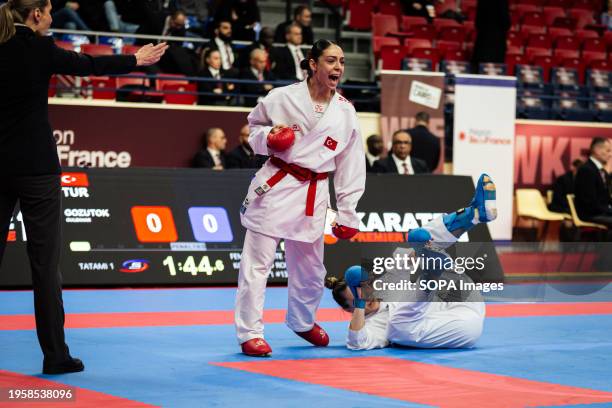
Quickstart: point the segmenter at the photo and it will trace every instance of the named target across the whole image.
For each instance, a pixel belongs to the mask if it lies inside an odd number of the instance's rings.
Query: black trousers
[[[37,336],[46,361],[53,363],[65,361],[69,355],[64,335],[64,312],[61,288],[62,280],[58,267],[60,252],[61,234],[61,192],[60,175],[14,176],[8,175],[8,182],[0,182],[0,266],[4,253],[10,220],[17,202],[19,201],[27,237],[27,249],[32,275]]]

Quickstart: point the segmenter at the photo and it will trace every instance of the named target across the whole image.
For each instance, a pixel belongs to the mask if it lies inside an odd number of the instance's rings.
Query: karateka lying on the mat
[[[414,290],[410,300],[399,302],[393,301],[387,302],[374,298],[367,288],[371,283],[371,278],[362,266],[353,266],[347,269],[342,280],[332,277],[327,278],[326,285],[332,292],[335,301],[346,311],[352,313],[347,340],[347,348],[354,350],[364,350],[387,347],[393,345],[423,348],[459,348],[472,347],[482,334],[485,309],[482,294],[475,289],[457,298],[436,290]],[[415,246],[408,250],[415,256],[431,254],[435,256],[447,256],[444,250],[456,242],[461,235],[479,223],[492,221],[497,217],[495,185],[488,175],[482,174],[478,181],[475,195],[468,207],[436,218],[424,226],[410,231],[407,239]],[[429,270],[420,272],[419,280],[444,279],[467,282],[473,282],[467,274],[458,274],[452,271]],[[405,275],[410,272],[400,271]]]

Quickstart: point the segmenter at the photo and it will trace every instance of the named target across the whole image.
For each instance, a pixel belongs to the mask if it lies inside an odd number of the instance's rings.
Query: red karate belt
[[[309,182],[307,194],[305,216],[313,216],[314,210],[314,205],[316,194],[317,181],[328,179],[328,173],[317,173],[311,170],[295,164],[290,164],[272,155],[269,160],[275,166],[280,170],[265,182],[270,188],[272,187],[289,174],[301,182]]]

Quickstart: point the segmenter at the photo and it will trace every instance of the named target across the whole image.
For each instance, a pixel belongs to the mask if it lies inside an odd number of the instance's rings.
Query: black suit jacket
[[[278,25],[275,31],[275,36],[274,41],[277,43],[286,43],[286,27],[294,22],[290,20],[285,22]],[[314,44],[314,37],[312,27],[309,26],[307,27],[302,26],[302,44]]]
[[[222,93],[228,93],[227,82],[205,81],[198,81],[197,87],[199,93],[210,93],[206,95],[202,94],[198,96],[198,104],[205,105],[223,105],[227,104],[231,97],[226,95],[226,96],[214,94],[215,95],[210,94],[216,89],[221,89]],[[209,69],[205,67],[198,74],[199,77],[206,78],[213,78],[213,77]],[[228,77],[228,72],[221,69],[220,74],[221,79]]]
[[[411,156],[422,160],[426,162],[428,168],[433,171],[437,168],[440,158],[440,139],[430,132],[425,126],[420,125],[406,131],[411,135],[412,141],[412,147]]]
[[[264,96],[269,92],[264,88],[264,84],[242,84],[240,90],[241,88],[241,93],[248,94],[252,94]],[[253,73],[250,68],[244,69],[241,74],[241,79],[246,79],[250,80],[257,81],[258,79]],[[257,102],[257,97],[244,97],[244,104],[247,106],[256,106]],[[269,81],[274,79],[273,75],[268,71],[264,71],[263,76],[265,81]]]
[[[228,154],[226,158],[227,164],[227,168],[261,168],[265,162],[269,158],[266,156],[253,154],[249,155],[242,146],[238,146]]]
[[[599,171],[593,161],[590,158],[586,163],[579,168],[576,175],[574,185],[576,209],[580,218],[587,220],[595,216],[602,215],[612,215],[612,211],[610,208],[611,201],[607,184],[603,180]]]
[[[386,173],[399,174],[398,169],[390,153],[386,158],[375,161],[372,167],[372,172],[379,173]],[[424,174],[430,172],[425,162],[422,160],[412,157],[410,157],[411,163],[415,174]]]
[[[0,45],[0,173],[21,175],[60,174],[60,168],[56,146],[48,119],[48,91],[50,78],[54,74],[78,75],[80,76],[130,73],[136,66],[136,58],[132,55],[95,57],[64,50],[55,46],[52,38],[36,36],[30,28],[17,25],[15,36],[5,43]]]
[[[198,168],[210,168],[212,169],[215,165],[214,160],[207,148],[203,148],[194,156],[193,163],[193,167]],[[225,153],[222,150],[220,153],[220,158],[223,168],[227,168],[227,158]]]
[[[558,177],[553,184],[552,188],[553,192],[552,200],[549,206],[550,210],[555,212],[570,213],[569,206],[567,200],[567,194],[574,194],[574,177],[573,172],[569,171],[564,174]]]
[[[296,72],[296,68],[293,56],[290,50],[287,46],[282,47],[278,47],[272,49],[272,68],[274,76],[278,79],[291,80],[297,81]]]

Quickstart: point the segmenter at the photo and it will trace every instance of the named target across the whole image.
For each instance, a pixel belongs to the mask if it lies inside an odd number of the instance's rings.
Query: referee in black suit
[[[94,57],[64,50],[55,46],[52,38],[44,36],[51,24],[51,3],[47,0],[11,0],[0,6],[0,171],[2,178],[0,185],[0,264],[4,252],[9,224],[17,201],[19,201],[27,235],[27,248],[32,274],[37,335],[44,355],[43,374],[54,374],[82,371],[84,367],[80,360],[71,357],[64,336],[64,314],[61,287],[61,275],[58,269],[61,239],[60,166],[51,126],[48,121],[47,91],[52,74],[82,75],[99,75],[128,73],[138,66],[150,65],[157,62],[167,48],[166,44],[144,46],[134,55]]]

